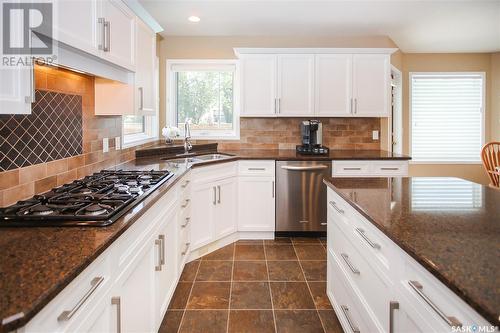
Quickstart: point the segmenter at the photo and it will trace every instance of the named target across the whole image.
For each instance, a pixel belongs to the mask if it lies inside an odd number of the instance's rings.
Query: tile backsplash
[[[70,157],[82,154],[83,150],[82,109],[82,96],[73,94],[36,90],[35,95],[35,102],[32,107],[32,113],[28,115],[0,115],[0,171],[9,170]]]

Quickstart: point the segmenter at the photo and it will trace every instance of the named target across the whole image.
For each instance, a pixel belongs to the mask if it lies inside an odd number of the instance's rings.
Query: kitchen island
[[[500,192],[488,187],[457,178],[442,178],[404,177],[400,178],[331,178],[325,180],[328,190],[328,293],[345,328],[375,327],[385,331],[451,331],[453,326],[490,325],[499,326],[500,297],[498,268],[500,264]],[[345,286],[346,293],[338,293],[341,285]]]

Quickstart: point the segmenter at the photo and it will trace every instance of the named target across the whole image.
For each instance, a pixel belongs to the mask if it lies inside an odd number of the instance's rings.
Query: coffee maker
[[[302,140],[302,144],[296,146],[296,152],[303,154],[320,155],[327,154],[329,151],[327,147],[322,146],[322,123],[318,120],[305,120],[300,123],[301,136]]]

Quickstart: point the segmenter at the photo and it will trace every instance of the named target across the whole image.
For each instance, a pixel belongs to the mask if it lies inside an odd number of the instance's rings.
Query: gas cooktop
[[[20,201],[15,204],[5,208],[0,208],[0,227],[23,226],[105,226],[114,222],[127,211],[141,201],[154,190],[174,175],[167,171],[123,171],[103,170],[94,174],[61,186],[27,200]]]

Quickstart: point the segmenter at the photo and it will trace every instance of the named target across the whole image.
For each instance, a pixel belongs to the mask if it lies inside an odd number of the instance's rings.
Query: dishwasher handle
[[[282,169],[294,171],[311,171],[328,169],[330,167],[326,165],[315,165],[313,166],[281,166]]]

